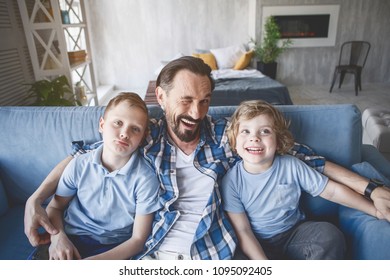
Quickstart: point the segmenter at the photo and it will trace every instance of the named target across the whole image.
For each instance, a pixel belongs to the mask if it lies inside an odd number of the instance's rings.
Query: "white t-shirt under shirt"
[[[224,209],[229,212],[238,213],[246,212],[253,231],[256,235],[262,238],[269,238],[274,236],[291,228],[298,222],[306,218],[299,208],[299,201],[301,194],[301,189],[307,192],[313,196],[317,196],[322,193],[328,181],[327,177],[314,170],[298,159],[288,155],[283,156],[276,156],[272,165],[268,170],[260,174],[252,174],[247,172],[243,166],[243,161],[239,162],[231,169],[227,173],[223,179],[222,186],[222,192]]]
[[[173,204],[174,209],[178,210],[181,213],[179,217],[167,234],[158,250],[183,254],[190,255],[190,247],[193,242],[194,236],[204,210],[214,186],[214,180],[211,178],[203,174],[194,167],[194,162],[195,150],[192,154],[187,155],[178,148],[176,148],[177,158],[176,164],[177,184],[179,188],[179,197]]]

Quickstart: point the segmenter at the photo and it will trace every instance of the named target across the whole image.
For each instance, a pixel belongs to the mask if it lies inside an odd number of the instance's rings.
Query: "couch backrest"
[[[104,107],[0,107],[0,178],[10,198],[10,202],[17,202],[24,203],[56,164],[66,157],[71,151],[71,142],[77,140],[84,140],[91,143],[102,139],[98,131],[98,121],[104,110]],[[289,105],[287,106],[277,106],[291,121],[291,129],[297,141],[308,145],[315,149],[318,153],[325,156],[329,159],[345,166],[349,166],[360,161],[362,132],[360,118],[360,112],[354,105],[313,105],[307,106]],[[209,113],[216,118],[231,116],[236,107],[231,106],[227,107],[210,107]],[[151,117],[160,117],[162,113],[160,108],[156,106],[149,107]]]
[[[103,107],[0,107],[0,173],[3,184],[10,198],[10,202],[24,202],[35,190],[55,165],[67,156],[71,151],[71,142],[74,140],[96,141],[100,139],[100,135],[98,131],[98,121],[103,111]]]
[[[0,216],[1,216],[5,213],[9,206],[8,205],[8,199],[3,186],[1,179],[0,180]]]

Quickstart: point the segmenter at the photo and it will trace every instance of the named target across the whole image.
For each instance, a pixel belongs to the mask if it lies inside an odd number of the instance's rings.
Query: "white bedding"
[[[213,79],[217,80],[218,79],[236,78],[255,77],[261,78],[265,76],[262,73],[256,69],[250,68],[246,68],[248,69],[241,70],[227,69],[223,69],[213,70],[211,74],[212,74]]]

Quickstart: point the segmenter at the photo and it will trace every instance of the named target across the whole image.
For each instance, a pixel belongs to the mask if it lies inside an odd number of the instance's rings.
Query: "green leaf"
[[[291,39],[283,40],[280,47],[278,44],[281,39],[281,35],[279,29],[279,27],[275,21],[273,16],[268,17],[264,26],[264,38],[262,44],[258,43],[252,39],[251,40],[255,47],[254,46],[255,55],[258,59],[264,63],[276,62],[276,61],[280,54],[284,52],[292,43]]]
[[[69,106],[82,105],[76,99],[74,95],[71,87],[68,81],[66,76],[62,75],[52,80],[48,80],[46,79],[34,82],[35,83],[30,84],[29,83],[30,87],[27,92],[28,94],[28,98],[36,98],[36,102],[32,105],[45,106]]]

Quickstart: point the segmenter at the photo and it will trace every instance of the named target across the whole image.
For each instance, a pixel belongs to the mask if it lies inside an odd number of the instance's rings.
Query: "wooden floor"
[[[292,100],[295,105],[304,104],[311,104],[315,105],[328,104],[354,104],[363,112],[366,108],[378,106],[390,107],[390,83],[384,83],[380,84],[363,84],[361,89],[356,97],[353,85],[343,85],[340,89],[336,87],[333,89],[332,93],[329,93],[329,89],[330,85],[320,86],[292,86],[288,87],[289,92]]]

